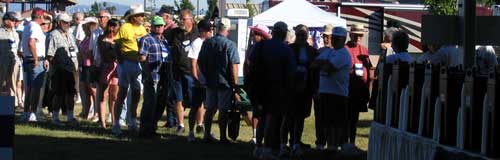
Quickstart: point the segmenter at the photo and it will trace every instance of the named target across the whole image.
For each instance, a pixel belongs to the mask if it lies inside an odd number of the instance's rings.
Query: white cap
[[[220,28],[229,29],[231,25],[231,23],[229,19],[227,18],[221,18],[219,22],[220,23],[217,23],[218,28]]]
[[[332,35],[335,36],[347,37],[347,29],[343,27],[334,27],[332,31]]]
[[[72,18],[69,14],[65,13],[61,13],[57,16],[57,20],[59,21],[70,22],[72,21]]]
[[[98,23],[97,19],[94,17],[86,17],[82,22],[82,24],[91,23]]]

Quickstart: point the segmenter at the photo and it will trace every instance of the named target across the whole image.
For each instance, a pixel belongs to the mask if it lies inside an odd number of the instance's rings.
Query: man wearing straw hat
[[[126,22],[120,29],[120,30],[116,36],[115,41],[117,47],[119,66],[118,65],[119,88],[118,98],[115,105],[115,123],[113,126],[112,133],[116,135],[120,135],[121,131],[119,123],[119,119],[125,99],[127,96],[129,86],[130,87],[131,93],[131,102],[128,110],[130,113],[130,120],[129,129],[133,134],[138,132],[136,117],[137,117],[137,108],[140,96],[141,84],[139,77],[142,71],[139,62],[139,55],[138,40],[148,34],[142,24],[144,23],[145,15],[144,9],[142,5],[132,5],[131,7],[130,14],[125,17]]]
[[[355,24],[351,26],[350,33],[350,40],[346,43],[345,47],[349,52],[351,54],[353,67],[351,71],[350,80],[349,102],[348,127],[345,131],[346,131],[346,144],[342,148],[346,151],[350,149],[350,151],[356,151],[355,145],[356,131],[356,124],[359,118],[359,112],[367,112],[367,104],[370,97],[369,93],[370,73],[370,69],[372,66],[369,57],[368,49],[360,43],[366,31],[362,24]]]
[[[324,29],[322,33],[323,47],[319,48],[318,51],[320,53],[327,49],[332,48],[331,45],[332,32],[333,26],[332,24],[328,24],[323,27],[323,29]]]

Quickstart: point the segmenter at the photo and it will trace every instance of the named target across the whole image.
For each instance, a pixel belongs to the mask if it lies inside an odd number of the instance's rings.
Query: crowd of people
[[[174,128],[179,135],[185,132],[184,109],[190,106],[188,141],[195,141],[195,132],[203,135],[203,141],[229,143],[227,129],[231,107],[242,100],[240,90],[246,90],[252,106],[252,118],[245,114],[246,121],[253,129],[254,155],[259,158],[271,158],[290,155],[300,155],[311,146],[301,141],[304,128],[304,121],[314,110],[317,150],[356,152],[356,126],[360,113],[368,110],[367,105],[370,100],[370,83],[375,77],[367,48],[360,43],[368,30],[362,25],[354,24],[349,29],[328,25],[324,26],[322,36],[324,47],[317,49],[311,46],[308,26],[302,24],[292,27],[283,22],[276,22],[272,29],[260,24],[250,27],[252,42],[245,55],[245,61],[241,62],[236,44],[227,38],[231,27],[231,21],[225,17],[215,21],[203,20],[196,22],[190,10],[179,11],[179,24],[175,24],[173,10],[159,10],[149,23],[145,21],[146,13],[141,5],[133,5],[121,20],[113,18],[106,10],[100,11],[96,17],[87,17],[82,13],[68,14],[64,12],[53,15],[39,8],[33,10],[30,20],[23,19],[18,12],[7,12],[2,18],[3,24],[0,30],[0,60],[3,65],[0,69],[0,80],[2,95],[16,96],[16,106],[24,108],[21,118],[21,122],[36,122],[44,119],[40,113],[40,106],[48,106],[52,124],[64,126],[59,117],[60,112],[66,115],[68,124],[77,124],[78,120],[74,114],[75,103],[82,103],[82,111],[78,117],[98,123],[104,129],[110,124],[113,135],[122,135],[122,128],[127,126],[130,133],[143,137],[156,136],[159,121],[165,111],[167,119],[163,127]],[[397,61],[412,62],[413,58],[408,52],[410,40],[408,34],[401,29],[389,28],[384,34],[384,40],[381,46],[385,63],[393,63]],[[440,46],[428,45],[428,52],[417,61],[444,62],[450,53],[438,52]],[[492,47],[478,47],[488,65],[498,65]],[[212,121],[218,110],[219,139],[211,131]],[[243,63],[244,79],[242,84],[238,72],[239,63]],[[137,112],[141,95],[143,99],[139,123]],[[25,28],[18,33],[16,29],[21,22]]]

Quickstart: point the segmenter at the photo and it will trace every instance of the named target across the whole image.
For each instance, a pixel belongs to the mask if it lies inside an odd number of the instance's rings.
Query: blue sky
[[[131,4],[143,3],[145,1],[141,0],[78,0],[79,2],[77,3],[82,4],[84,4],[89,5],[94,2],[96,1],[99,2],[104,2],[104,1],[130,5]],[[174,0],[156,0],[156,2],[157,6],[161,6],[163,4],[172,5],[174,4]],[[207,8],[207,4],[206,0],[199,0],[200,6],[200,8]],[[235,3],[236,2],[244,3],[247,0],[227,0],[227,2]],[[191,0],[191,1],[196,8],[196,4],[197,0]],[[252,2],[262,2],[262,0],[252,0]],[[148,3],[151,0],[147,0]]]

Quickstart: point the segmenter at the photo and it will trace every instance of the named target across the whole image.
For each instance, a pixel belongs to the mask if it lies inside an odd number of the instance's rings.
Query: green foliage
[[[250,2],[250,0],[246,0],[246,6],[249,11],[249,17],[254,17],[256,13],[255,12],[254,8]]]
[[[457,15],[458,13],[458,7],[457,5],[458,1],[456,0],[423,0],[424,4],[429,8],[429,12],[434,15]]]
[[[207,1],[208,5],[208,9],[205,15],[205,19],[210,19],[216,11],[217,5],[217,0],[209,0]]]
[[[194,12],[195,7],[194,6],[190,1],[191,0],[181,0],[179,4],[177,1],[178,0],[175,0],[174,3],[174,4],[178,11],[185,9],[189,9],[192,12]]]
[[[87,13],[88,15],[86,16],[97,16],[100,10],[106,10],[112,15],[116,13],[116,9],[117,10],[115,6],[109,6],[109,4],[107,2],[99,3],[96,1],[91,5],[91,10]]]

